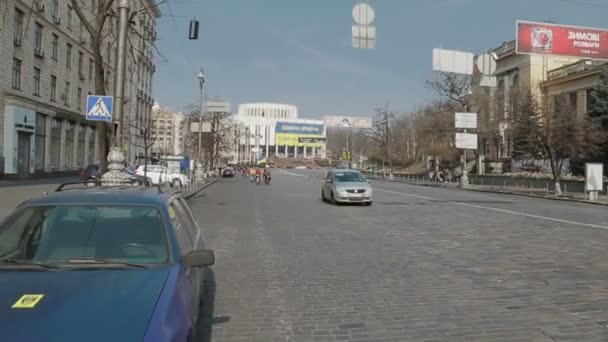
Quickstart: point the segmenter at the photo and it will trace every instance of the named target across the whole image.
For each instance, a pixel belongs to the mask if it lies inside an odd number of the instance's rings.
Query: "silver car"
[[[367,205],[372,205],[372,188],[368,181],[361,172],[355,170],[345,169],[335,169],[328,172],[323,183],[321,191],[321,197],[324,201],[328,201],[333,204],[344,203],[363,203]]]

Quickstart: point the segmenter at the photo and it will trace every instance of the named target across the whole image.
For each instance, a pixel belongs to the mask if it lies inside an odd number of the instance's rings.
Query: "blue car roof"
[[[169,197],[178,192],[174,190],[161,191],[158,187],[142,187],[125,186],[123,187],[98,187],[82,189],[68,189],[57,192],[52,192],[47,195],[33,198],[22,205],[33,206],[62,205],[74,204],[87,205],[143,205],[164,206]]]

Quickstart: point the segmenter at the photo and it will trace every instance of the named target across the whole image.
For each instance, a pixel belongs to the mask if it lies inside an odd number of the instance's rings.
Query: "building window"
[[[35,133],[35,154],[34,152],[35,160],[35,166],[34,164],[36,170],[43,170],[44,168],[45,147],[46,127],[46,116],[42,114],[36,114]]]
[[[35,22],[34,29],[34,48],[35,54],[40,56],[42,53],[43,33],[43,25],[37,22]]]
[[[82,89],[83,88],[79,87],[77,89],[77,109],[80,110],[82,109]]]
[[[72,45],[68,43],[67,42],[66,49],[66,67],[69,69],[71,69],[72,63]]]
[[[15,45],[20,45],[23,34],[23,30],[24,12],[17,8],[15,8],[14,28],[13,26],[13,28]]]
[[[18,58],[13,58],[12,77],[12,88],[15,89],[21,89],[21,64],[22,64],[21,60],[17,59]]]
[[[112,55],[111,42],[107,42],[106,46],[107,52],[107,63],[111,64],[112,59]]]
[[[59,168],[60,154],[60,145],[61,125],[61,121],[53,119],[51,122],[50,139],[51,140],[50,145],[50,157],[49,164],[52,169],[56,170]]]
[[[51,75],[50,84],[51,89],[50,90],[50,100],[52,101],[56,101],[57,82],[57,77],[53,75]]]
[[[66,81],[65,83],[65,87],[63,97],[64,101],[64,105],[69,106],[70,104],[70,89],[71,85],[70,82]]]
[[[72,7],[68,5],[67,18],[67,26],[68,30],[72,31],[72,23],[73,13],[73,9]]]
[[[78,69],[79,77],[84,80],[83,63],[84,56],[83,52],[79,51],[78,54]]]
[[[38,96],[40,96],[40,88],[41,74],[41,70],[38,68],[34,67],[33,70],[34,71],[33,76],[33,95]]]
[[[110,89],[111,79],[111,73],[108,71],[106,74],[105,82],[105,86],[106,90],[108,90]]]
[[[51,44],[52,48],[52,56],[51,56],[53,60],[57,61],[58,57],[58,47],[59,37],[57,34],[53,33],[52,36]]]
[[[58,18],[59,14],[59,6],[58,1],[60,0],[51,0],[51,15],[52,15],[54,19]]]
[[[89,59],[88,74],[89,80],[93,80],[93,73],[94,63],[93,59]]]

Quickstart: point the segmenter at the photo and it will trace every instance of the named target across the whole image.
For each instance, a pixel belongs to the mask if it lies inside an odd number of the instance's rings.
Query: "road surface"
[[[240,178],[224,179],[190,201],[204,228],[208,245],[215,249],[217,261],[210,274],[209,287],[200,327],[202,341],[607,341],[608,335],[608,211],[605,207],[514,196],[415,186],[388,182],[374,182],[374,203],[373,207],[353,206],[332,206],[320,200],[320,173],[315,171],[276,170],[271,186],[256,185]]]

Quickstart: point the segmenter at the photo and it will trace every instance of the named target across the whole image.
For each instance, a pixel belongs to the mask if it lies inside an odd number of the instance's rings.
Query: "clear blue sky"
[[[154,83],[155,97],[162,104],[178,110],[197,102],[198,84],[196,76],[200,67],[204,67],[207,78],[207,96],[225,98],[235,111],[240,102],[278,102],[298,105],[300,117],[320,117],[326,114],[372,115],[374,108],[388,102],[395,111],[406,111],[433,98],[434,94],[425,87],[425,81],[432,78],[431,53],[433,46],[481,53],[514,38],[515,20],[553,21],[558,23],[597,27],[608,27],[608,0],[370,0],[376,11],[377,46],[375,50],[351,49],[351,9],[357,0],[170,0],[160,8],[165,15],[158,22],[159,40],[157,46],[167,61],[157,60],[157,71]],[[197,17],[200,23],[199,41],[187,40],[188,24],[190,17]]]

